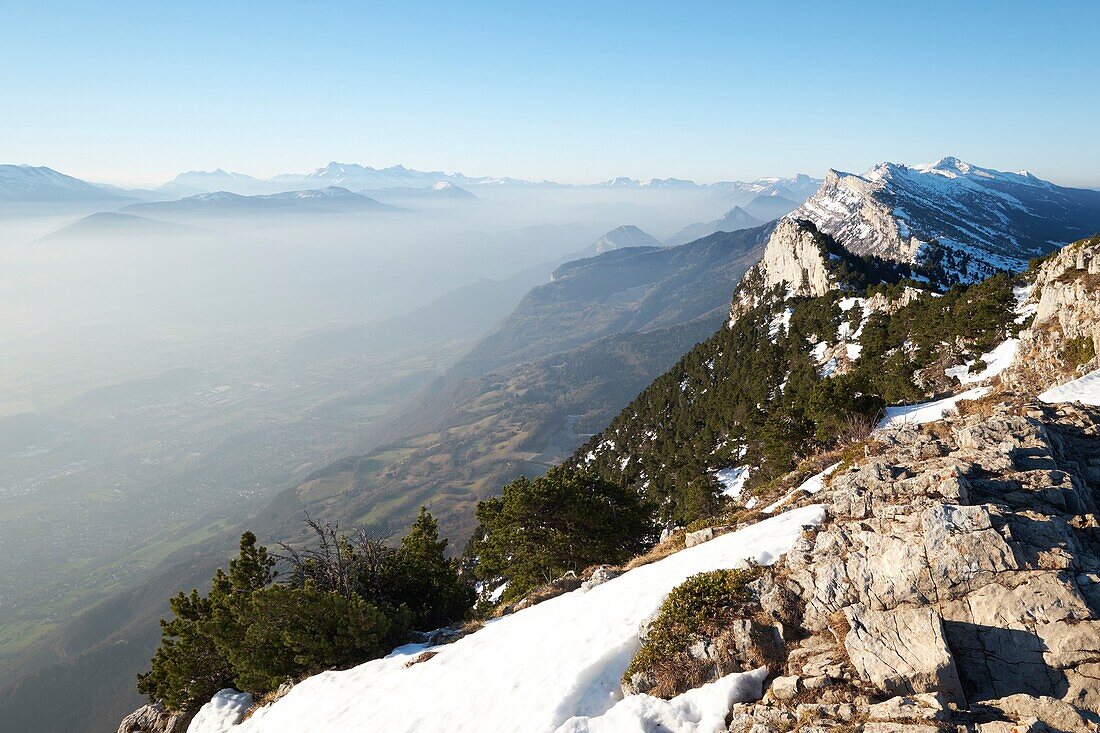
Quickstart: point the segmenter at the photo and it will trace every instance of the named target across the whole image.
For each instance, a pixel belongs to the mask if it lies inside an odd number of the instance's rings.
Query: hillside
[[[722,292],[727,296],[731,285],[756,261],[771,229],[766,226],[734,233],[720,233],[677,248],[626,248],[563,264],[552,275],[552,281],[531,291],[498,330],[486,337],[454,370],[459,374],[475,374],[569,349],[613,333],[646,330],[719,313]]]
[[[1100,239],[1075,244],[1033,268],[1011,298],[1011,355],[950,375],[972,387],[944,411],[893,407],[874,430],[846,438],[843,446],[808,456],[795,470],[729,499],[725,509],[675,533],[657,551],[621,567],[593,567],[576,578],[563,577],[507,608],[489,625],[396,648],[388,657],[313,677],[280,692],[275,703],[255,705],[252,695],[224,689],[199,711],[190,727],[193,732],[331,730],[376,726],[395,731],[432,729],[442,721],[453,731],[540,730],[568,733],[633,730],[751,733],[805,728],[872,733],[930,733],[941,729],[1090,731],[1100,706],[1094,633],[1098,625],[1095,573],[1100,564],[1091,518],[1098,510],[1095,458],[1100,443],[1100,380],[1095,346],[1100,339],[1100,293],[1092,276],[1100,267]],[[908,303],[889,315],[891,321],[924,298],[906,289]],[[484,669],[525,670],[524,675],[484,674]],[[419,694],[425,687],[440,691],[427,700]]]
[[[199,215],[267,214],[280,213],[322,213],[388,211],[395,209],[368,197],[337,186],[330,186],[322,188],[269,194],[242,195],[225,191],[197,194],[174,201],[143,202],[125,207],[122,212],[146,216],[192,214]]]
[[[725,232],[731,232],[754,227],[761,225],[762,221],[754,217],[738,205],[718,219],[710,222],[691,224],[681,230],[667,239],[666,244],[675,245],[692,241],[720,231]]]
[[[724,316],[730,284],[757,259],[768,229],[734,234],[719,234],[679,248],[628,248],[565,264],[555,270],[553,282],[534,288],[496,331],[483,339],[469,354],[410,403],[392,413],[376,431],[377,447],[368,454],[343,460],[313,475],[294,491],[284,511],[322,514],[376,526],[398,526],[421,504],[430,504],[447,536],[462,543],[473,529],[473,506],[519,474],[538,475],[563,458],[605,423],[658,374],[673,364],[678,356],[711,333]]]
[[[127,197],[114,190],[94,185],[82,180],[59,172],[47,167],[37,167],[25,165],[0,165],[0,202],[100,202],[125,201]]]

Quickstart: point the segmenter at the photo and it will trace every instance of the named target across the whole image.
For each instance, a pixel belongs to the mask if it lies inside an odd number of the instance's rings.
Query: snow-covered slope
[[[606,233],[592,245],[593,252],[598,255],[613,250],[632,247],[658,247],[662,246],[661,242],[637,226],[631,225],[623,225]]]
[[[911,166],[883,162],[862,175],[830,171],[820,189],[791,214],[791,218],[809,220],[850,251],[897,261],[919,263],[937,267],[945,273],[945,280],[977,281],[997,270],[1020,270],[1029,259],[1100,229],[1100,192],[1060,187],[1025,172],[1009,173],[980,167],[947,156],[934,164]]]
[[[641,720],[659,714],[669,731],[712,730],[715,719],[724,729],[724,717],[737,685],[745,686],[749,680],[727,679],[720,688],[693,692],[690,700],[665,703],[643,695],[632,696],[623,705],[620,679],[639,646],[640,625],[655,614],[667,593],[694,573],[733,567],[752,561],[770,565],[792,547],[806,525],[819,525],[825,514],[820,506],[808,506],[786,513],[638,568],[586,591],[582,589],[494,621],[452,644],[436,647],[430,659],[411,664],[428,648],[422,645],[403,646],[388,657],[345,671],[324,673],[305,680],[272,706],[259,709],[246,721],[227,730],[242,733],[343,733],[347,731],[508,733],[565,730],[644,730]],[[209,714],[191,724],[190,733],[224,733],[225,716]],[[583,718],[598,718],[616,707],[606,726]],[[699,719],[711,720],[711,728],[699,728]]]
[[[0,201],[79,201],[106,200],[122,198],[120,194],[110,190],[58,172],[48,167],[38,167],[23,165],[0,165]]]

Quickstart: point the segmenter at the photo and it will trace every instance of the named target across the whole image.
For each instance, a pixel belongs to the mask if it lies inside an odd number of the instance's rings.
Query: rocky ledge
[[[969,413],[925,426],[878,433],[860,460],[833,473],[812,501],[826,505],[829,518],[819,529],[809,528],[791,553],[759,582],[759,597],[764,613],[773,620],[787,647],[785,662],[773,669],[770,687],[759,702],[734,706],[730,731],[760,733],[863,728],[866,733],[931,733],[953,727],[985,733],[1046,729],[1069,731],[1096,730],[1100,715],[1100,568],[1096,493],[1100,486],[1100,409],[1002,397],[971,406]]]

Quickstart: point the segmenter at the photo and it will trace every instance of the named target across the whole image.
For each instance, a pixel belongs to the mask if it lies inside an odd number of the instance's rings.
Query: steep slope
[[[949,157],[930,165],[908,166],[884,162],[861,176],[831,170],[819,191],[794,212],[792,218],[809,220],[852,252],[934,267],[941,271],[937,284],[945,285],[955,281],[974,282],[998,270],[1020,270],[1029,258],[1044,254],[1067,242],[1095,233],[1100,226],[1100,192],[1056,186],[1024,172],[1012,174],[976,166]]]
[[[952,386],[948,368],[967,360],[974,361],[1013,334],[1016,302],[1009,278],[1001,276],[967,290],[959,286],[942,295],[901,285],[919,276],[908,263],[855,254],[809,222],[786,217],[774,228],[760,263],[746,274],[735,294],[728,325],[691,352],[628,406],[604,432],[592,438],[571,460],[639,487],[661,501],[668,519],[687,521],[714,506],[715,471],[730,466],[748,466],[758,483],[789,470],[805,452],[827,447],[868,420],[887,403],[918,399]],[[754,455],[751,467],[741,456]]]
[[[760,227],[733,233],[720,233],[680,247],[619,249],[597,256],[564,264],[553,273],[552,282],[532,290],[500,328],[488,337],[454,370],[459,374],[483,373],[502,365],[532,359],[571,348],[615,332],[642,331],[713,314],[720,292],[728,293],[731,285],[759,257],[771,227]]]
[[[533,289],[498,330],[471,350],[470,355],[383,422],[373,434],[373,451],[341,462],[315,474],[290,494],[284,510],[299,515],[303,510],[379,526],[400,526],[421,503],[429,504],[447,535],[461,545],[473,528],[472,510],[477,500],[495,494],[502,484],[523,473],[536,476],[564,457],[622,408],[641,388],[712,331],[725,316],[729,286],[756,260],[768,230],[717,235],[679,248],[629,248],[566,264],[557,269],[554,282]]]
[[[0,165],[0,202],[43,202],[118,201],[125,200],[125,196],[118,192],[90,184],[82,180],[60,173],[47,167],[38,167],[23,165]]]
[[[552,599],[536,607],[499,620],[451,644],[435,647],[425,661],[413,662],[430,647],[425,644],[402,647],[391,656],[350,670],[308,679],[275,704],[260,710],[234,732],[297,733],[306,729],[317,731],[382,730],[389,732],[438,730],[473,733],[572,730],[574,716],[596,717],[607,712],[621,696],[618,682],[639,645],[638,627],[655,613],[666,593],[694,573],[750,562],[766,565],[776,561],[821,514],[820,509],[808,507],[638,569],[591,588]],[[711,700],[709,722],[722,724],[731,699],[749,700],[758,697],[762,674],[750,675]],[[243,710],[233,709],[211,722],[196,720],[191,733],[223,733],[222,723],[235,721]]]
[[[738,497],[681,538],[669,540],[655,562],[632,569],[602,566],[575,590],[523,607],[451,643],[409,645],[352,669],[308,678],[274,704],[259,707],[240,723],[252,699],[229,690],[219,693],[194,720],[194,733],[346,729],[423,730],[444,721],[453,730],[543,730],[564,733],[641,730],[777,733],[811,726],[824,732],[925,733],[949,729],[1091,732],[1100,713],[1099,593],[1100,550],[1093,519],[1100,510],[1100,409],[1023,391],[1013,374],[1036,378],[1029,364],[1040,353],[1061,362],[1059,374],[1088,374],[1067,384],[1069,398],[1100,403],[1096,354],[1078,360],[1074,350],[1049,351],[1050,344],[1100,337],[1100,288],[1091,271],[1100,266],[1100,241],[1085,241],[1038,266],[1013,296],[1022,331],[1013,365],[983,386],[983,396],[921,423],[887,424],[854,438],[845,448],[810,456],[793,471]],[[752,566],[748,615],[710,617],[708,605],[660,604],[675,585],[702,571]],[[663,615],[695,620],[684,638],[662,640],[678,665],[699,670],[674,692],[659,692],[669,667],[637,663]],[[934,297],[905,291],[906,308]],[[524,674],[483,674],[504,667]],[[976,302],[974,286],[961,302]]]

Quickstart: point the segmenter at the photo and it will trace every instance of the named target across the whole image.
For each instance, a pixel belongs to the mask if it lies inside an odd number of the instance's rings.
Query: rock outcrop
[[[161,705],[157,704],[146,704],[124,718],[118,729],[118,733],[185,733],[194,715],[194,711],[187,713],[173,713]]]
[[[1096,492],[1100,489],[1100,408],[1048,404],[1005,397],[935,424],[877,434],[859,460],[833,473],[823,491],[801,501],[827,504],[830,520],[819,529],[810,529],[772,574],[773,583],[798,599],[799,622],[783,627],[790,655],[773,673],[772,688],[759,703],[735,706],[730,730],[769,733],[811,724],[817,730],[863,725],[864,733],[919,733],[957,724],[988,733],[1033,728],[1040,723],[1053,730],[1085,730],[1100,720],[1100,527]],[[789,607],[760,594],[765,614]]]
[[[730,321],[734,321],[776,289],[785,291],[787,295],[813,297],[823,295],[837,288],[836,278],[830,271],[828,256],[820,235],[811,223],[787,217],[780,220],[768,239],[761,261],[744,276],[733,300]]]
[[[1096,353],[1100,353],[1100,280],[1100,236],[1075,243],[1051,256],[1038,267],[1026,304],[1035,313],[1031,325],[1020,334],[1019,357],[1005,376],[1006,382],[1016,389],[1035,391],[1060,383],[1097,367]],[[1066,353],[1075,345],[1077,354]]]

